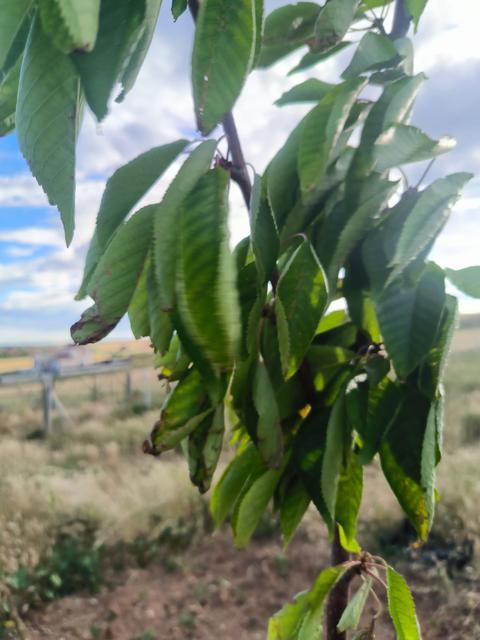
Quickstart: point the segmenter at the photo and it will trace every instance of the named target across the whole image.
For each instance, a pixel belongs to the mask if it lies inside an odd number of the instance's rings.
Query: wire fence
[[[91,403],[106,404],[110,407],[123,406],[132,403],[142,408],[149,408],[160,403],[164,393],[164,387],[157,381],[155,372],[144,364],[125,361],[113,361],[107,364],[72,367],[67,370],[55,372],[43,371],[23,371],[0,375],[0,427],[2,414],[28,415],[30,419],[43,432],[42,436],[48,436],[55,420],[69,426],[74,426],[76,417],[82,408]]]

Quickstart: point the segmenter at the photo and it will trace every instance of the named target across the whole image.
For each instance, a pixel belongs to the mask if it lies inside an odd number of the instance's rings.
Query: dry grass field
[[[313,511],[287,553],[282,549],[275,520],[267,517],[249,551],[234,551],[227,530],[211,537],[207,503],[189,486],[187,464],[175,453],[156,461],[141,454],[141,442],[156,420],[165,390],[152,371],[135,370],[131,398],[125,400],[125,374],[58,382],[56,390],[69,416],[55,415],[53,431],[48,441],[37,439],[41,422],[40,390],[34,386],[0,390],[0,639],[129,640],[207,640],[218,637],[258,640],[265,637],[265,619],[295,592],[304,589],[327,561],[327,540]],[[416,596],[426,640],[480,639],[480,415],[480,329],[459,330],[448,370],[445,454],[439,473],[440,503],[431,542],[421,551],[409,550],[409,533],[389,489],[379,479],[375,465],[368,469],[366,494],[359,539],[366,548],[386,553],[409,578]],[[137,344],[108,343],[95,349],[95,358],[105,359],[139,351]],[[152,407],[144,407],[145,385],[152,386]],[[379,639],[393,638],[388,626],[380,627]],[[479,347],[464,348],[467,341]]]

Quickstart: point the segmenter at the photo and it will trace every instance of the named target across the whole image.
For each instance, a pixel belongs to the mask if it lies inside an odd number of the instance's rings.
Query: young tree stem
[[[404,37],[407,35],[410,25],[411,18],[407,10],[406,0],[396,0],[395,12],[392,27],[389,37],[393,40]]]
[[[342,633],[337,630],[337,626],[344,611],[348,604],[349,598],[349,585],[354,575],[351,571],[347,571],[332,591],[327,601],[326,614],[326,640],[346,640],[346,632]],[[336,566],[342,564],[350,559],[350,554],[341,546],[338,527],[336,525],[334,539],[331,546],[331,565]]]
[[[346,640],[346,633],[341,633],[337,630],[337,626],[349,600],[349,585],[353,576],[348,571],[332,591],[327,602],[326,617],[326,640]],[[389,37],[393,40],[406,36],[409,30],[411,18],[407,10],[406,0],[396,0],[395,11],[392,27]],[[335,528],[335,536],[331,546],[331,563],[333,567],[349,560],[349,553],[342,548],[340,541],[338,527]]]

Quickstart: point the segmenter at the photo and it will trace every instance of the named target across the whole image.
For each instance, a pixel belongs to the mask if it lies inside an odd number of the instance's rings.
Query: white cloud
[[[480,59],[480,48],[478,44],[478,25],[480,21],[480,5],[478,0],[431,0],[428,4],[420,26],[419,36],[417,38],[416,65],[419,70],[428,70],[438,65],[445,68],[445,73],[449,73],[448,67],[460,63]]]
[[[34,178],[27,174],[21,174],[13,176],[0,176],[0,207],[44,207],[47,202],[45,195]]]
[[[32,247],[25,247],[17,246],[13,245],[8,247],[5,251],[6,254],[11,257],[16,258],[29,257],[34,253],[35,249]]]
[[[20,244],[32,246],[55,247],[61,247],[64,243],[61,237],[56,229],[52,229],[39,227],[23,227],[25,228],[1,231],[0,232],[0,242],[12,242]]]
[[[61,284],[54,289],[50,287],[44,287],[38,288],[34,291],[17,290],[6,296],[4,300],[0,303],[0,310],[11,311],[27,311],[33,309],[38,310],[47,308],[52,309],[58,309],[63,311],[72,307],[81,311],[84,304],[80,304],[72,300],[72,295],[70,290],[62,290],[61,283],[55,282],[55,285]]]

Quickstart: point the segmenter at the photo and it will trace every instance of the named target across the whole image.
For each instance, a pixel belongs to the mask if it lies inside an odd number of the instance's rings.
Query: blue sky
[[[14,133],[0,140],[0,344],[36,344],[69,341],[69,328],[89,302],[74,302],[73,297],[81,279],[83,262],[106,179],[119,166],[152,146],[195,135],[188,66],[191,48],[192,26],[188,14],[173,25],[168,12],[170,3],[165,0],[157,33],[136,86],[121,105],[113,104],[106,120],[100,126],[87,113],[80,135],[77,160],[77,229],[72,247],[66,250],[57,211],[51,207],[31,176],[18,148]],[[477,0],[431,0],[416,37],[416,71],[425,71],[429,78],[418,100],[412,122],[434,136],[453,135],[459,143],[454,151],[437,162],[428,179],[453,171],[473,171],[478,177],[471,183],[434,250],[433,258],[443,265],[457,268],[480,263],[479,239],[480,233],[480,82],[480,47],[478,43],[478,25],[480,21],[480,5]],[[296,106],[277,108],[272,104],[285,90],[310,76],[333,82],[348,62],[348,52],[311,70],[309,74],[286,76],[301,54],[296,53],[281,61],[267,72],[253,72],[235,109],[235,113],[247,159],[260,171],[307,108]],[[247,231],[247,216],[238,193],[233,189],[231,206],[231,230],[233,239],[240,239]],[[141,203],[157,202],[176,169],[175,165]],[[462,312],[480,312],[480,303],[461,298]],[[128,324],[122,322],[114,337],[129,337]],[[272,1],[266,4],[271,9],[286,2]],[[412,179],[422,170],[411,171]]]

